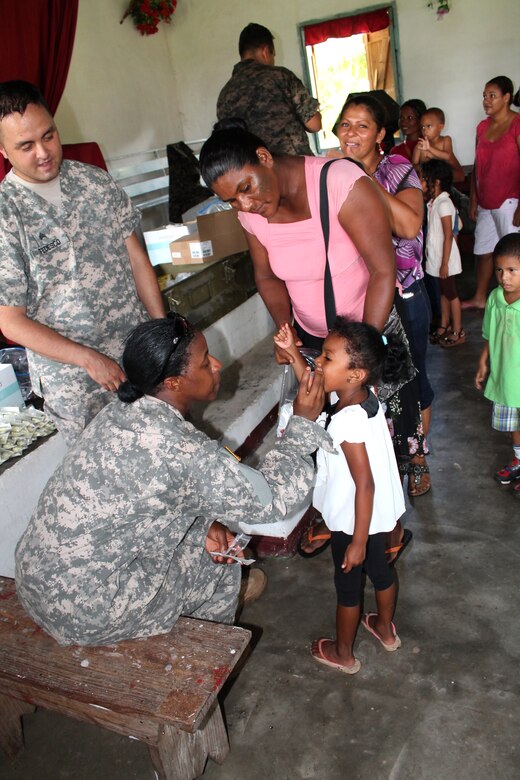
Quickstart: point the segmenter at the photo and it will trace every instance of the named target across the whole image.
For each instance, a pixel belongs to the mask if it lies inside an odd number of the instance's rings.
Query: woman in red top
[[[477,125],[475,162],[472,180],[469,216],[476,221],[474,252],[477,256],[477,286],[474,296],[462,304],[463,308],[485,309],[488,288],[493,272],[492,253],[498,240],[509,233],[518,232],[520,228],[520,114],[511,110],[514,86],[508,77],[499,76],[486,83],[483,95],[483,105],[487,118]]]
[[[420,119],[422,114],[426,112],[426,105],[421,99],[411,99],[402,104],[400,110],[399,125],[404,138],[403,142],[393,147],[390,151],[391,155],[399,154],[407,159],[411,162],[414,149],[421,135]]]

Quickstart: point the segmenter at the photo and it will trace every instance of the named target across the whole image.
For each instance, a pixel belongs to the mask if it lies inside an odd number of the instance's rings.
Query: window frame
[[[399,37],[396,2],[392,2],[380,3],[355,10],[304,21],[297,24],[300,47],[300,54],[305,85],[311,95],[315,96],[313,92],[313,82],[309,68],[305,40],[305,28],[311,25],[318,24],[326,21],[355,16],[388,7],[390,22],[389,26],[390,40],[390,47],[394,74],[396,98],[398,103],[402,104],[402,75],[399,52]],[[311,135],[311,144],[318,155],[326,151],[326,147],[322,148],[319,139],[319,135],[316,133]]]

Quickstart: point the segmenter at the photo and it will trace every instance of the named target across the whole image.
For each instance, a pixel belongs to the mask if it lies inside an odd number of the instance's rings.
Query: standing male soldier
[[[45,399],[45,408],[70,446],[102,407],[113,398],[113,393],[125,377],[118,363],[126,335],[142,320],[164,316],[164,308],[154,271],[135,231],[140,219],[126,195],[104,170],[63,159],[59,135],[44,99],[37,88],[23,80],[0,83],[0,151],[13,167],[0,186],[0,328],[5,336],[27,348],[33,389]]]
[[[241,61],[234,66],[231,78],[221,91],[217,104],[217,116],[219,120],[238,116],[246,122],[248,130],[262,139],[271,152],[281,154],[312,155],[306,132],[318,132],[321,128],[321,118],[318,101],[310,96],[302,82],[288,69],[274,65],[275,51],[272,34],[268,29],[252,22],[242,30],[239,40],[239,50]]]

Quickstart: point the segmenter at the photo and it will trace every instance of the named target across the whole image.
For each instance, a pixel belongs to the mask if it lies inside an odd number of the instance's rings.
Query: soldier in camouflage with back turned
[[[14,166],[0,186],[0,327],[5,336],[27,348],[33,390],[45,398],[45,408],[70,445],[87,424],[108,401],[125,376],[118,363],[126,336],[139,321],[165,314],[153,267],[135,232],[139,224],[139,216],[124,193],[104,170],[87,165],[63,160],[58,132],[42,96],[36,88],[22,80],[0,83],[0,151]]]
[[[318,101],[310,96],[304,84],[288,69],[274,65],[275,55],[273,36],[268,29],[252,22],[241,32],[239,43],[240,62],[235,65],[231,78],[221,91],[217,104],[217,116],[219,120],[238,117],[244,120],[249,131],[261,138],[269,149],[276,154],[311,155],[307,132],[318,132],[321,128],[321,118]]]

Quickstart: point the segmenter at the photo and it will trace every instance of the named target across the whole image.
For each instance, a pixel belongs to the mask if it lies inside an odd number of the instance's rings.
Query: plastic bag
[[[25,402],[32,395],[33,391],[30,377],[26,352],[25,348],[21,347],[13,347],[0,350],[0,363],[12,365],[19,385],[22,396]]]
[[[277,437],[282,436],[293,413],[293,402],[296,397],[298,390],[298,382],[291,365],[285,365],[280,396],[278,420],[277,425]],[[313,372],[315,368],[315,359],[321,354],[319,350],[303,347],[299,350]]]

